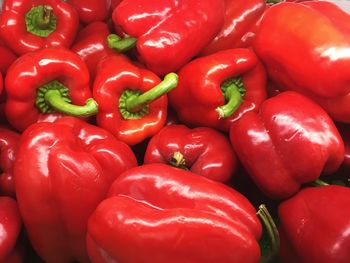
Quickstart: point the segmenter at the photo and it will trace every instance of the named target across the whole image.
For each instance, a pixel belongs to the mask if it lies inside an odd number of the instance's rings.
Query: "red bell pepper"
[[[1,231],[0,246],[0,262],[12,263],[18,263],[21,261],[17,261],[21,257],[15,256],[16,252],[16,245],[19,234],[21,229],[22,223],[21,217],[18,208],[17,203],[13,198],[1,196],[0,199],[0,227]]]
[[[111,12],[111,0],[97,0],[99,1],[93,0],[65,0],[76,9],[79,15],[80,22],[84,23],[82,24],[87,24],[98,21],[106,21]]]
[[[7,98],[5,108],[5,112],[8,120],[13,127],[21,131],[28,127],[32,123],[43,121],[53,121],[65,114],[84,117],[92,115],[97,112],[97,103],[91,98],[92,94],[89,85],[89,75],[88,70],[84,62],[74,52],[61,48],[49,48],[26,54],[20,57],[9,69],[5,79]]]
[[[248,112],[256,110],[266,97],[266,78],[264,69],[253,52],[248,49],[231,49],[218,52],[208,56],[195,59],[183,67],[179,72],[179,82],[178,87],[169,94],[170,103],[178,115],[180,121],[190,126],[203,126],[215,128],[224,131],[228,131],[231,124]]]
[[[88,67],[90,74],[90,76],[92,83],[95,78],[96,70],[98,64],[106,55],[117,53],[109,47],[106,40],[110,33],[110,31],[107,24],[103,22],[95,22],[86,26],[79,34],[75,43],[71,48],[72,51],[78,54]]]
[[[0,71],[4,77],[6,75],[7,71],[10,66],[17,58],[17,57],[9,48],[4,45],[1,45],[0,43],[0,58],[1,56],[0,65]]]
[[[341,263],[348,263],[350,258],[350,252],[349,248],[350,238],[349,234],[350,228],[350,188],[339,186],[324,186],[304,189],[291,198],[279,205],[278,211],[280,222],[281,248],[279,257],[281,262],[286,263],[328,263],[332,262]]]
[[[123,0],[114,10],[112,16],[117,32],[122,36],[126,35],[137,39],[136,46],[140,61],[145,64],[147,68],[159,75],[164,75],[170,72],[176,71],[184,65],[200,52],[216,35],[220,30],[223,24],[225,6],[223,0],[208,0],[204,1],[192,0],[163,0],[159,1],[137,0]],[[135,41],[129,44],[135,45]]]
[[[250,46],[255,36],[255,31],[260,20],[266,8],[266,0],[243,0],[239,1],[235,0],[225,0],[225,10],[224,23],[222,29],[211,42],[211,43],[207,45],[201,53],[203,55],[211,54],[221,50],[236,48],[246,47]]]
[[[0,194],[3,195],[15,196],[14,183],[13,172],[13,168],[16,154],[20,138],[19,134],[10,130],[10,129],[0,126],[0,168],[1,172],[0,179]]]
[[[78,29],[79,19],[77,12],[72,6],[60,0],[3,0],[2,12],[0,18],[0,35],[9,48],[19,55],[29,52],[48,47],[69,47],[73,42]]]
[[[111,7],[113,11],[117,6],[117,5],[123,1],[124,0],[111,0]]]
[[[123,173],[111,186],[108,196],[97,208],[90,218],[88,223],[87,246],[90,258],[94,263],[117,262],[131,263],[162,262],[176,263],[189,262],[230,262],[242,263],[259,262],[260,251],[257,241],[261,235],[261,225],[253,207],[245,197],[238,192],[224,185],[199,176],[190,172],[163,164],[150,164],[133,168]]]
[[[183,125],[169,125],[161,129],[159,133],[152,137],[148,144],[144,158],[144,163],[165,163],[170,164],[176,167],[187,169],[197,174],[216,181],[223,182],[227,182],[233,175],[237,168],[237,161],[231,145],[229,139],[219,132],[213,129],[205,127],[190,129]]]
[[[97,124],[113,133],[119,139],[130,145],[134,145],[155,134],[164,126],[167,115],[167,106],[168,102],[165,93],[177,86],[177,75],[174,73],[169,74],[165,77],[163,82],[152,72],[146,69],[140,68],[133,64],[128,58],[123,55],[113,55],[107,57],[99,64],[93,88],[93,96],[99,105],[99,111],[96,116]]]
[[[254,42],[254,49],[266,67],[270,78],[285,90],[292,90],[302,93],[315,101],[323,107],[335,121],[350,122],[350,88],[348,84],[350,80],[347,70],[350,66],[350,58],[348,48],[350,44],[350,27],[346,26],[350,23],[350,15],[332,3],[323,1],[309,1],[300,3],[282,3],[272,6],[265,12]]]
[[[118,140],[111,133],[73,117],[64,117],[53,123],[37,123],[32,125],[23,133],[20,144],[14,169],[16,193],[20,211],[30,240],[35,250],[42,259],[47,262],[89,262],[85,246],[85,237],[88,218],[106,194],[111,184],[120,174],[128,169],[137,165],[136,159],[130,147]]]
[[[250,112],[232,124],[230,131],[231,142],[236,153],[253,180],[264,193],[274,199],[288,198],[297,192],[302,184],[314,181],[322,174],[331,174],[339,168],[344,158],[344,144],[338,131],[333,122],[325,111],[318,105],[306,97],[295,92],[288,91],[264,101],[258,113]]]

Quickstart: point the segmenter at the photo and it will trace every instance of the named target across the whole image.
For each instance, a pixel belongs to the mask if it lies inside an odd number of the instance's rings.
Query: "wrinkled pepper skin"
[[[6,195],[14,197],[15,195],[14,183],[13,172],[13,168],[18,147],[20,139],[20,134],[17,133],[5,127],[0,126],[0,169],[1,173],[0,178],[0,195]]]
[[[46,262],[89,262],[85,246],[85,237],[88,218],[105,196],[112,182],[123,172],[137,165],[136,159],[130,147],[118,140],[110,133],[98,127],[89,124],[77,118],[71,117],[64,117],[53,123],[37,123],[32,125],[23,133],[14,169],[16,193],[21,215],[31,243],[39,256]]]
[[[232,189],[224,185],[199,176],[188,171],[163,164],[150,164],[137,167],[124,172],[111,186],[108,196],[98,207],[90,218],[88,224],[87,247],[92,261],[96,263],[114,262],[133,263],[141,263],[152,262],[156,263],[167,262],[172,263],[189,262],[193,263],[200,262],[258,262],[260,257],[260,249],[256,240],[260,238],[261,232],[261,227],[254,208],[244,196]]]
[[[22,222],[20,214],[18,209],[17,202],[13,199],[9,197],[1,196],[0,199],[0,237],[1,235],[0,244],[0,262],[20,263],[21,257],[16,250],[16,245],[19,234],[22,226]]]
[[[169,100],[171,105],[176,112],[181,122],[192,127],[204,126],[214,128],[226,132],[228,131],[231,124],[248,112],[253,111],[257,111],[258,106],[266,99],[266,75],[262,65],[258,60],[255,53],[248,49],[229,49],[207,56],[193,60],[183,67],[179,72],[179,82],[178,87],[169,93]],[[222,89],[222,84],[229,79],[240,79],[243,84],[245,95],[240,94],[236,102],[238,106],[236,110],[229,116],[222,118],[217,110],[226,103],[226,98]]]
[[[225,9],[224,0],[208,0],[204,1],[190,0],[161,0],[156,2],[145,0],[123,0],[114,10],[112,16],[117,32],[119,31],[121,35],[126,34],[137,39],[136,48],[139,56],[139,60],[143,63],[152,71],[161,76],[177,70],[184,65],[200,52],[216,35],[220,30],[223,24]]]
[[[223,26],[221,30],[211,42],[211,43],[207,45],[201,53],[201,55],[208,55],[223,50],[227,49],[247,47],[250,46],[255,36],[255,31],[262,16],[266,8],[266,0],[261,0],[225,0],[225,14]]]
[[[302,93],[315,101],[323,107],[334,120],[350,123],[350,79],[346,69],[350,67],[350,60],[347,49],[350,43],[350,28],[346,25],[350,24],[350,15],[345,12],[333,3],[322,1],[308,1],[300,3],[282,3],[271,6],[265,13],[263,17],[253,45],[255,51],[266,67],[269,77],[285,90],[292,90]]]
[[[281,262],[286,263],[328,263],[332,262],[343,263],[349,262],[350,254],[349,246],[350,240],[349,234],[350,224],[349,220],[350,216],[350,188],[339,186],[323,186],[325,187],[306,188],[302,190],[294,196],[280,204],[278,208],[278,212],[280,223],[281,248],[279,257]]]
[[[147,146],[144,158],[144,163],[164,163],[190,170],[192,172],[218,182],[228,182],[235,172],[237,168],[237,159],[230,143],[229,139],[219,132],[213,129],[205,127],[190,129],[184,125],[169,125],[161,129],[159,133],[152,137]],[[180,160],[176,157],[177,152],[181,155]]]
[[[122,108],[133,116],[130,117],[124,116],[121,111],[121,107],[120,98],[128,91],[139,91],[143,94],[161,82],[158,76],[149,70],[139,67],[134,64],[124,55],[109,56],[102,60],[98,67],[93,87],[93,96],[99,106],[99,111],[96,116],[98,126],[110,131],[119,139],[130,145],[134,145],[155,134],[164,126],[167,116],[167,110],[168,100],[166,95],[162,96],[148,105],[148,109],[145,114],[138,115],[138,111],[136,112],[137,116],[124,107]]]
[[[88,25],[81,31],[77,37],[78,39],[71,48],[72,51],[78,54],[88,67],[91,81],[93,81],[95,77],[97,65],[106,55],[117,53],[110,48],[109,48],[106,40],[110,32],[107,24],[103,22],[95,22]]]
[[[17,55],[21,55],[30,52],[49,47],[70,47],[78,30],[79,18],[75,9],[70,5],[64,1],[58,0],[3,0],[2,12],[0,18],[0,35],[9,48],[13,50]],[[38,6],[49,6],[50,10],[52,9],[52,13],[50,17],[50,23],[56,20],[56,24],[51,33],[41,32],[41,36],[34,34],[27,30],[26,21],[26,15],[32,8]],[[33,26],[36,31],[38,26],[34,24]]]
[[[92,95],[89,84],[89,72],[84,62],[76,54],[69,50],[61,48],[48,48],[23,55],[11,65],[6,76],[5,83],[7,98],[5,106],[5,113],[8,121],[16,130],[23,131],[31,124],[44,121],[53,121],[63,116],[64,114],[50,111],[46,113],[41,111],[36,104],[36,100],[38,96],[38,89],[44,85],[56,80],[63,84],[69,90],[68,97],[74,104],[83,105]]]
[[[288,91],[264,101],[258,113],[252,112],[248,113],[232,125],[230,131],[230,139],[236,154],[255,183],[266,195],[274,199],[282,199],[290,197],[297,192],[302,184],[314,181],[322,174],[331,174],[339,168],[344,158],[344,143],[334,123],[325,111],[318,105],[306,97],[296,92]]]
[[[99,1],[93,0],[67,0],[67,4],[68,3],[74,7],[77,11],[79,15],[80,22],[84,23],[82,24],[87,24],[98,21],[106,21],[111,11],[111,0],[97,0]]]

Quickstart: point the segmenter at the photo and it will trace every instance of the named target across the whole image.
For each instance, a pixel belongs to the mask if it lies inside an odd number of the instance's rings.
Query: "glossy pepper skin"
[[[350,122],[350,79],[346,69],[350,66],[350,59],[346,48],[350,43],[350,29],[347,25],[350,21],[350,16],[333,3],[322,1],[308,1],[300,3],[280,3],[269,8],[265,13],[262,20],[253,45],[257,54],[266,67],[270,78],[285,90],[292,90],[302,93],[315,101],[323,107],[334,120],[342,122]]]
[[[259,262],[260,249],[256,241],[261,236],[261,226],[255,213],[255,209],[243,195],[224,185],[199,176],[188,171],[163,164],[150,164],[137,167],[124,172],[111,186],[108,196],[98,207],[90,218],[88,225],[87,245],[90,257],[93,262],[100,263],[116,261],[128,263],[165,262],[173,263],[188,262]]]
[[[0,18],[0,33],[1,37],[10,49],[11,48],[18,55],[48,47],[70,47],[78,30],[79,18],[75,9],[64,1],[58,0],[3,0],[2,12]]]
[[[331,262],[348,263],[350,256],[349,244],[350,240],[348,233],[350,228],[350,210],[348,209],[350,204],[350,188],[339,186],[325,186],[323,187],[307,188],[302,190],[294,196],[280,204],[278,208],[278,213],[280,221],[281,248],[279,257],[281,262],[290,263],[327,263]]]
[[[17,192],[17,199],[24,224],[33,247],[40,257],[47,262],[89,262],[85,246],[85,237],[88,217],[103,199],[113,181],[123,172],[137,165],[136,159],[131,149],[124,143],[118,140],[110,133],[98,127],[89,124],[77,118],[71,117],[64,117],[53,123],[37,123],[32,125],[23,133],[15,165],[15,185]]]
[[[0,178],[0,194],[2,195],[15,196],[14,182],[13,173],[13,168],[18,147],[20,139],[20,134],[17,133],[3,126],[0,126],[0,169],[1,173]]]
[[[110,131],[119,139],[130,145],[134,145],[155,134],[164,126],[167,115],[167,107],[168,103],[167,96],[163,95],[153,101],[139,105],[133,108],[129,108],[128,100],[143,94],[157,87],[161,88],[161,81],[157,75],[147,69],[141,68],[132,63],[126,56],[122,55],[109,56],[102,60],[98,67],[93,87],[93,96],[99,105],[99,111],[96,116],[97,124],[101,127]],[[175,77],[169,82],[170,88],[176,87],[177,82],[177,78]]]
[[[82,24],[87,24],[98,21],[106,21],[111,11],[111,0],[97,0],[99,1],[93,0],[67,0],[67,4],[68,3],[74,7],[77,11],[79,15],[80,22],[84,23]]]
[[[114,10],[112,16],[116,29],[121,35],[126,34],[137,39],[136,48],[139,56],[139,60],[143,63],[152,71],[161,76],[177,70],[184,65],[200,52],[216,35],[220,30],[223,24],[225,6],[223,0],[209,0],[205,1],[189,0],[161,0],[156,2],[144,0],[123,0]]]
[[[31,124],[43,121],[53,121],[61,117],[65,114],[81,113],[81,116],[88,116],[95,113],[97,106],[95,102],[91,100],[92,94],[89,84],[89,73],[87,68],[83,61],[74,52],[61,48],[49,48],[22,55],[16,62],[12,64],[6,75],[5,83],[7,96],[5,111],[7,119],[13,127],[20,131],[24,130]],[[47,96],[58,96],[52,100]],[[64,113],[57,113],[58,110]]]
[[[19,234],[22,226],[22,222],[17,203],[15,200],[9,197],[1,196],[0,199],[0,233],[1,237],[0,242],[0,262],[18,263],[22,262],[21,257],[16,249],[16,245]]]
[[[334,123],[325,111],[318,105],[306,97],[296,92],[286,91],[263,102],[258,113],[251,112],[232,124],[230,131],[231,142],[237,155],[253,180],[262,191],[268,196],[275,199],[282,199],[290,197],[297,192],[302,184],[314,181],[322,174],[331,174],[339,168],[344,158],[344,143]]]
[[[213,129],[205,127],[201,127],[193,129],[188,128],[184,125],[168,125],[161,129],[156,135],[152,137],[147,146],[144,158],[144,163],[164,163],[172,165],[176,167],[187,169],[194,173],[219,182],[227,182],[235,173],[237,166],[237,160],[230,143],[229,139],[219,132]]]
[[[86,26],[79,34],[76,41],[71,48],[72,51],[78,54],[88,67],[91,81],[93,81],[95,77],[97,65],[106,55],[117,53],[108,46],[106,39],[110,33],[110,31],[107,24],[103,22],[95,22]]]
[[[224,23],[221,30],[211,42],[204,49],[201,53],[201,55],[208,55],[223,50],[227,49],[247,47],[250,46],[255,36],[255,31],[258,27],[258,23],[266,8],[266,0],[225,0],[225,10]]]
[[[266,75],[263,67],[258,60],[254,52],[248,49],[229,49],[207,56],[195,59],[184,66],[179,72],[179,83],[176,89],[169,93],[169,97],[170,103],[183,123],[193,127],[204,126],[214,128],[223,131],[228,131],[231,124],[240,118],[249,111],[257,111],[257,109],[266,97]]]

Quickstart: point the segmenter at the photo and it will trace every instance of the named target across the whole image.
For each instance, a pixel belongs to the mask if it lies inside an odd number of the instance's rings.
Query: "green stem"
[[[47,37],[53,32],[56,30],[56,17],[53,12],[53,8],[51,6],[45,5],[38,5],[40,6],[35,6],[30,10],[26,13],[25,20],[27,31],[33,34],[34,35],[42,37]]]
[[[86,104],[82,106],[74,105],[65,101],[61,94],[58,90],[48,90],[45,95],[44,97],[46,102],[54,109],[58,112],[60,112],[69,115],[79,117],[86,117],[94,115],[98,112],[98,106],[95,100],[91,98],[89,98],[86,102]]]
[[[266,3],[269,4],[276,4],[282,2],[282,0],[266,0]]]
[[[36,17],[36,22],[37,26],[41,29],[48,29],[50,25],[52,16],[53,14],[53,8],[50,6],[44,6],[42,10],[42,13]]]
[[[164,78],[164,80],[157,85],[155,87],[140,95],[134,96],[129,97],[126,101],[126,109],[131,112],[136,112],[138,111],[146,105],[162,96],[163,95],[167,93],[176,87],[178,83],[178,75],[175,73],[168,73]]]
[[[264,254],[261,258],[260,263],[267,263],[272,261],[277,256],[280,246],[280,240],[278,231],[276,226],[272,218],[265,205],[263,203],[261,206],[260,204],[257,214],[261,220],[265,228],[267,234],[268,234],[271,245],[271,248],[270,253]]]
[[[243,100],[242,96],[243,97],[245,93],[245,88],[244,90],[243,84],[240,79],[231,79],[233,80],[226,81],[221,87],[224,96],[227,103],[225,105],[217,107],[216,110],[218,114],[220,119],[223,118],[227,118],[231,116],[239,107]]]
[[[330,185],[326,182],[320,179],[318,179],[312,182],[311,183],[312,186],[328,186]]]
[[[120,53],[126,52],[127,51],[135,47],[136,45],[137,39],[132,37],[128,37],[122,38],[115,34],[110,34],[107,38],[107,42],[109,47],[116,50]]]

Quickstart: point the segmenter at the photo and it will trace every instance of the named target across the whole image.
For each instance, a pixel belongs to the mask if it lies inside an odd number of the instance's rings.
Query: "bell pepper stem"
[[[58,112],[60,112],[69,115],[79,117],[86,117],[94,115],[98,112],[98,106],[95,100],[91,98],[87,100],[85,105],[81,106],[71,104],[64,100],[61,94],[58,90],[48,90],[45,94],[45,101],[54,109]]]
[[[242,95],[237,85],[233,83],[231,83],[226,89],[224,93],[224,96],[227,101],[225,105],[217,107],[216,110],[219,116],[219,119],[224,118],[230,117],[239,107],[243,100]]]
[[[262,256],[260,260],[260,263],[267,263],[272,261],[276,256],[279,250],[280,246],[280,242],[279,233],[275,224],[272,218],[265,205],[263,203],[261,206],[260,204],[257,214],[261,220],[269,237],[269,240],[271,244],[271,248],[270,253],[266,253],[268,254]]]
[[[42,13],[36,17],[36,23],[38,27],[38,28],[43,29],[47,29],[50,25],[53,12],[53,8],[50,6],[44,6],[42,10]]]
[[[155,87],[140,95],[130,96],[126,101],[126,110],[132,112],[136,112],[143,108],[144,106],[157,99],[163,95],[167,93],[176,87],[178,83],[178,75],[175,73],[168,73],[164,78],[164,80],[157,85]]]
[[[132,37],[128,37],[122,38],[115,34],[110,34],[107,38],[107,42],[109,47],[116,50],[120,53],[126,52],[127,51],[135,47],[136,45],[137,39]]]
[[[266,3],[269,4],[276,4],[282,2],[282,0],[267,0]]]
[[[315,181],[311,182],[311,185],[314,186],[328,186],[330,185],[326,182],[320,179],[316,179]]]
[[[182,153],[178,151],[175,151],[172,156],[170,161],[169,162],[172,166],[186,170],[189,170],[186,165],[186,161]]]
[[[28,32],[36,36],[42,37],[46,38],[47,37],[53,32],[56,30],[57,19],[55,15],[51,6],[47,5],[38,5],[40,6],[35,6],[28,11],[25,16],[25,21],[27,32]]]

